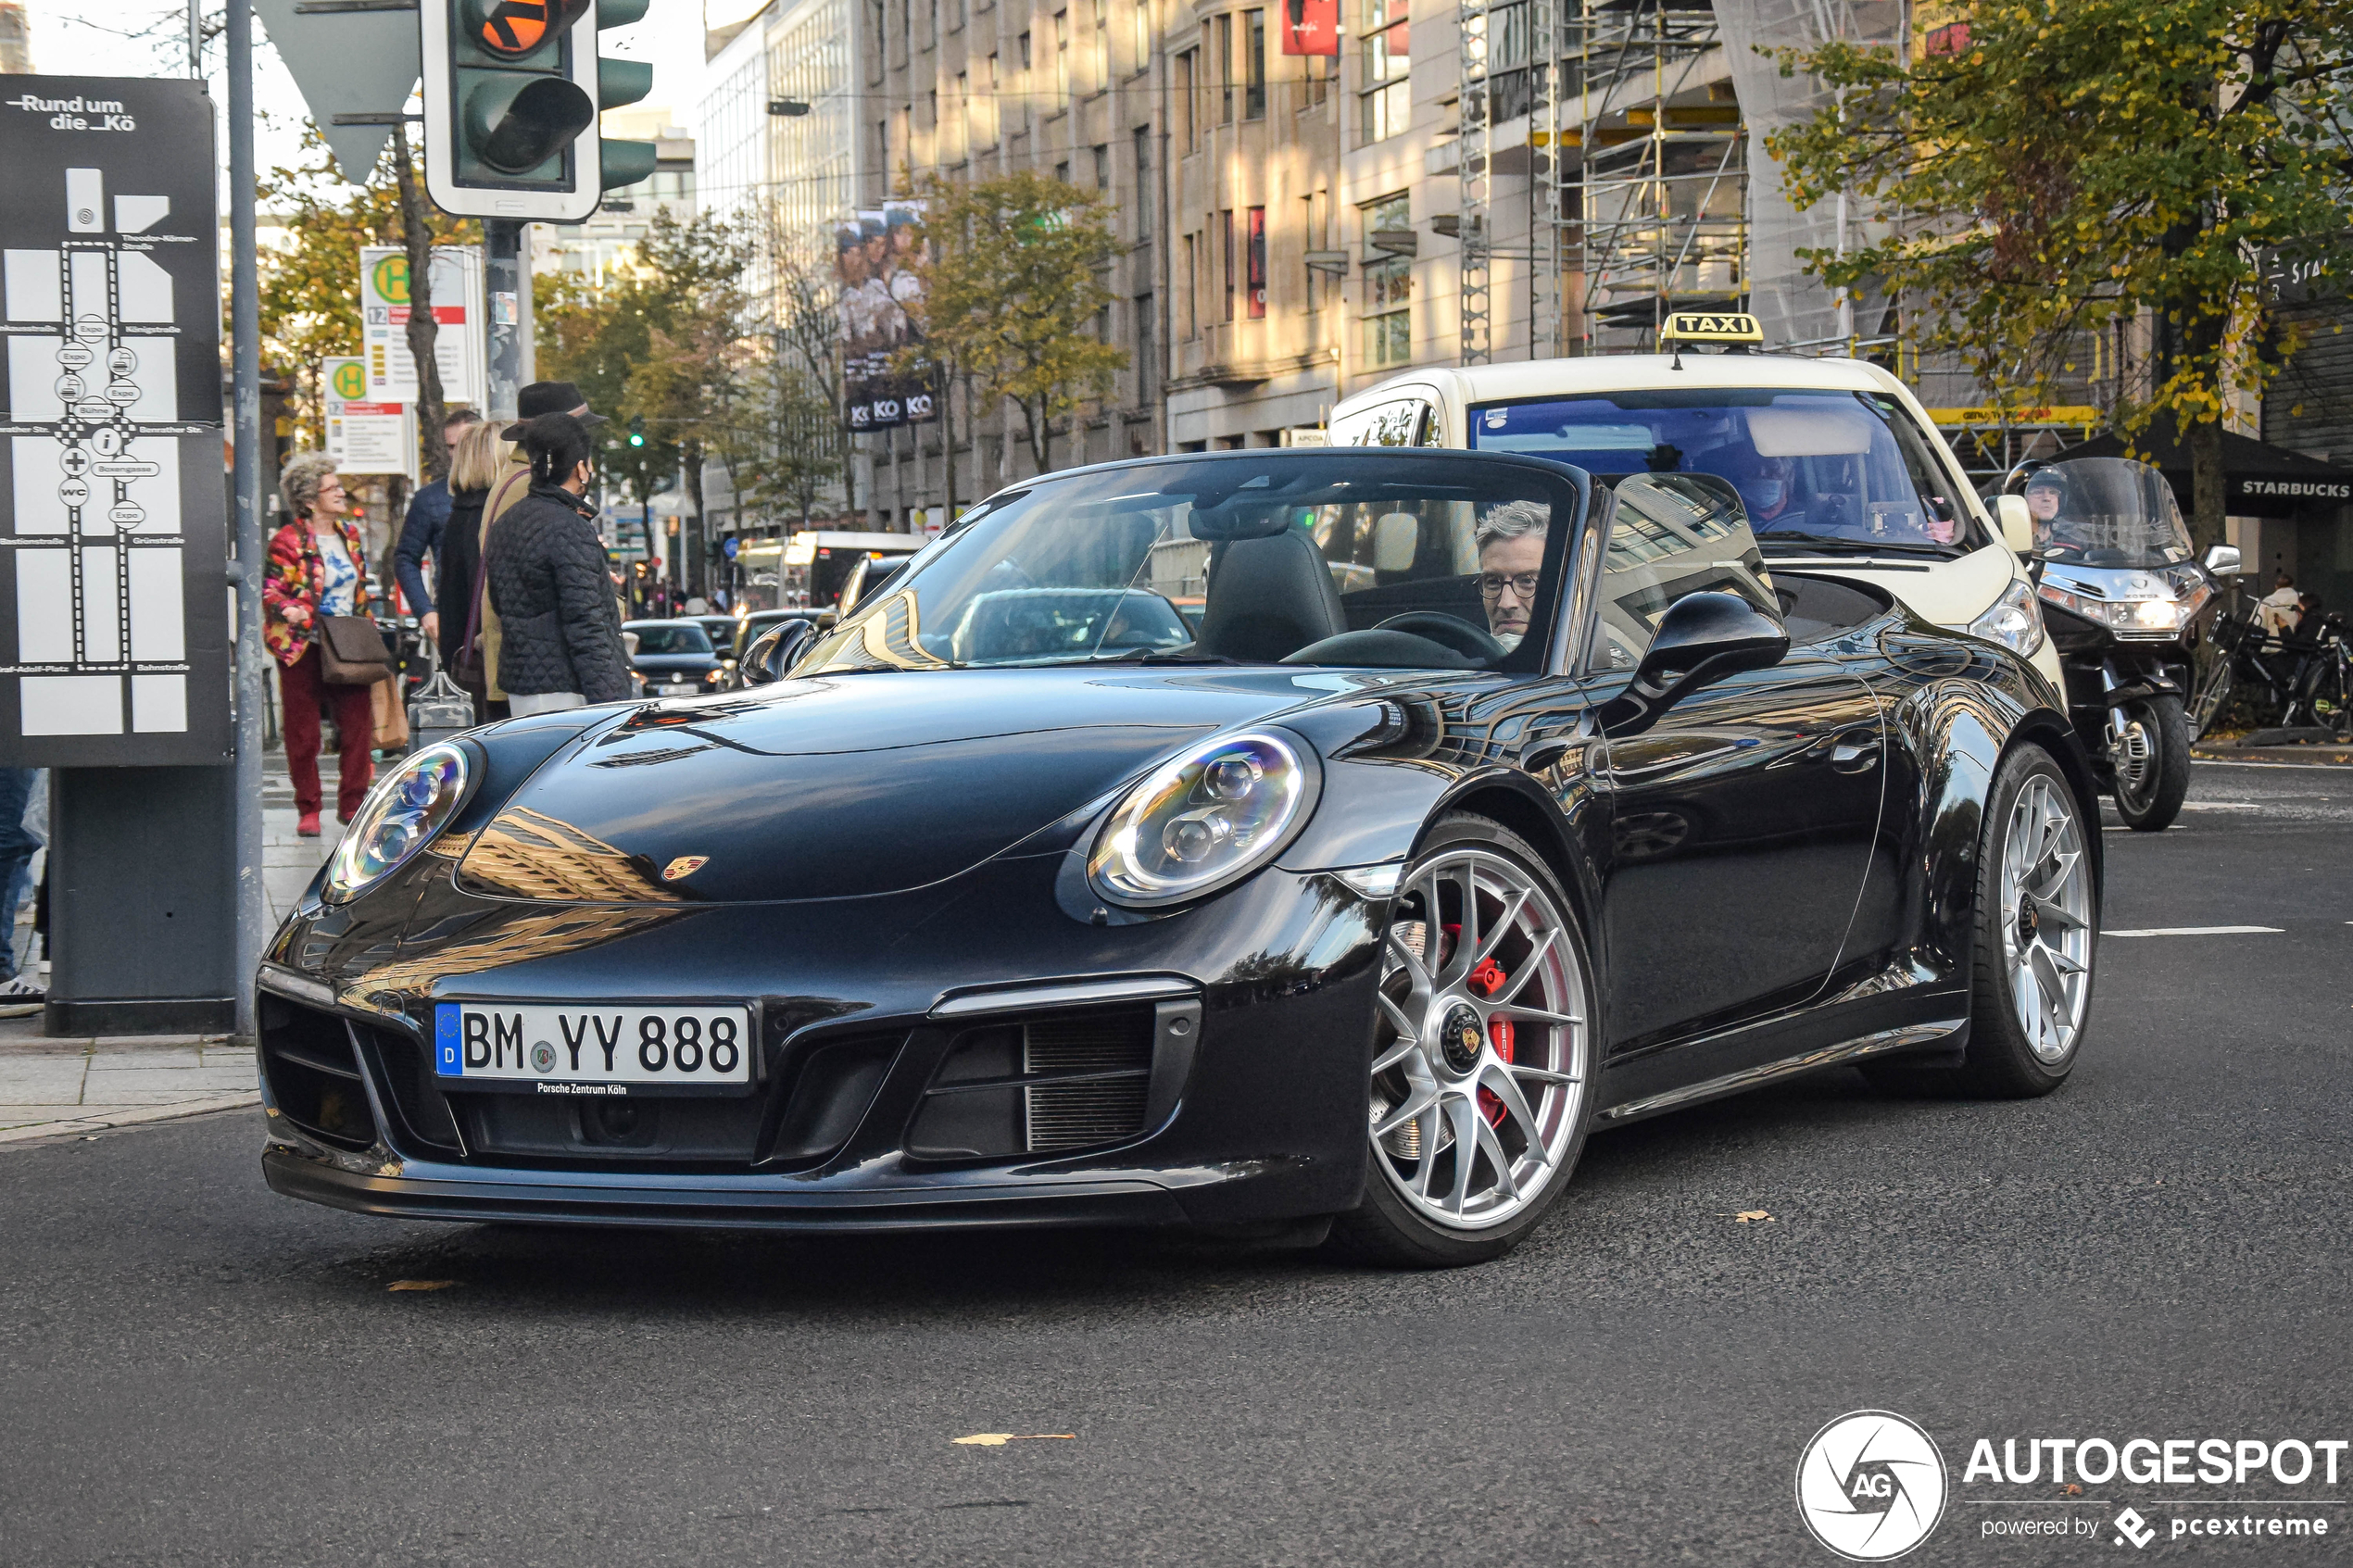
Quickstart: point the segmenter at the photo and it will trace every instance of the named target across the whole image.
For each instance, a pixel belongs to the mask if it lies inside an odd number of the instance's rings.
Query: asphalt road
[[[2086,1051],[2070,1086],[2044,1101],[1990,1104],[1881,1098],[1848,1072],[1597,1136],[1571,1191],[1536,1240],[1499,1265],[1439,1274],[1379,1273],[1296,1255],[1246,1255],[1139,1235],[822,1241],[425,1226],[353,1217],[274,1198],[259,1183],[254,1118],[219,1117],[0,1153],[0,1562],[14,1563],[1301,1563],[1835,1562],[1801,1529],[1792,1486],[1800,1448],[1829,1419],[1865,1406],[1901,1411],[1934,1435],[1952,1471],[1954,1502],[1912,1562],[2199,1556],[2353,1562],[2353,1462],[2338,1486],[2091,1489],[1965,1485],[1962,1461],[1976,1436],[2353,1437],[2353,771],[2201,765],[2183,824],[2159,836],[2109,831],[2108,930],[2247,924],[2278,934],[2108,940]],[[2335,1499],[2329,1538],[2188,1539],[2120,1551],[2106,1524],[2122,1504],[2214,1497]],[[1993,1518],[2082,1518],[2073,1540],[1986,1538]],[[986,1448],[951,1441],[976,1433],[1075,1434]]]

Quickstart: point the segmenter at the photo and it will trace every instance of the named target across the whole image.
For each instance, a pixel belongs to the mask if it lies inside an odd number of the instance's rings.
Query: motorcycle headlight
[[[1262,731],[1216,738],[1166,762],[1134,786],[1107,821],[1088,858],[1088,882],[1100,897],[1121,906],[1152,908],[1182,902],[1239,880],[1266,863],[1286,845],[1312,809],[1318,776],[1312,751],[1302,742]]]
[[[2013,579],[1990,608],[1968,626],[1969,633],[1998,643],[2024,658],[2032,658],[2044,645],[2045,632],[2034,593],[2025,582]]]
[[[396,870],[439,833],[455,814],[465,795],[472,771],[466,752],[455,745],[433,745],[409,757],[377,781],[331,858],[326,887],[330,899],[345,902]]]

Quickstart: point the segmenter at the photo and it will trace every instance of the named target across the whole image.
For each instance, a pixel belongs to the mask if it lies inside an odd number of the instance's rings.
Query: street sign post
[[[435,247],[431,294],[436,324],[435,357],[446,403],[482,409],[486,404],[484,309],[482,253],[477,246]],[[420,396],[415,367],[405,335],[410,301],[406,251],[398,247],[361,247],[359,289],[368,383],[366,401],[414,404]]]
[[[224,1029],[232,1022],[235,933],[227,561],[212,103],[188,80],[16,77],[0,107],[0,220],[9,239],[0,265],[6,345],[0,452],[0,765],[53,768],[50,1033]]]
[[[327,451],[341,472],[358,474],[402,474],[413,481],[419,477],[419,442],[413,404],[373,400],[368,390],[367,360],[359,357],[333,357],[322,359],[321,379]]]
[[[251,0],[280,56],[295,81],[344,178],[353,184],[366,184],[390,135],[392,122],[417,86],[421,75],[418,10],[375,0],[338,4],[329,0]]]

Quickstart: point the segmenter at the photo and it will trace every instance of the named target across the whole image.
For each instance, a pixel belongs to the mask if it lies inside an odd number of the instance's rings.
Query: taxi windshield
[[[1408,456],[1338,450],[1130,464],[1040,481],[987,502],[812,648],[797,668],[801,675],[870,669],[945,669],[1088,663],[1271,663],[1402,668],[1518,668],[1540,654],[1553,621],[1560,561],[1580,502],[1573,476],[1536,465],[1481,461],[1460,454]],[[1532,637],[1527,661],[1511,657]]]
[[[1629,391],[1474,406],[1470,411],[1470,443],[1474,449],[1527,453],[1570,463],[1604,478],[1634,473],[1713,475],[1736,488],[1755,538],[1768,554],[1876,551],[1951,557],[1984,544],[1923,433],[1894,400],[1878,394],[1816,390],[1704,388]]]

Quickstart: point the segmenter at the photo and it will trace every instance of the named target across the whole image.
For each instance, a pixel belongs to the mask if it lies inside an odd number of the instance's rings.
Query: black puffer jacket
[[[511,696],[577,691],[589,704],[623,699],[632,695],[625,652],[605,553],[582,502],[557,485],[535,484],[529,494],[510,507],[488,531],[486,586],[501,623],[497,684]]]

